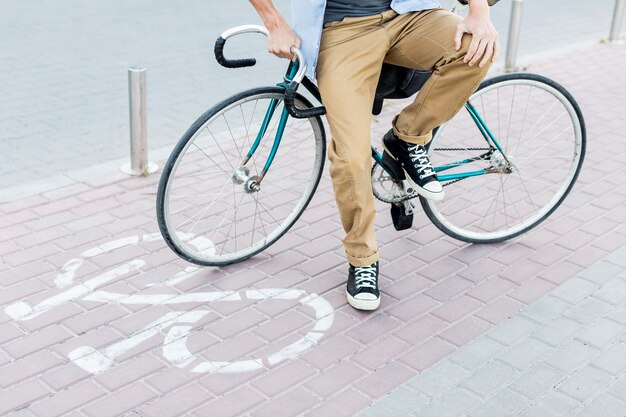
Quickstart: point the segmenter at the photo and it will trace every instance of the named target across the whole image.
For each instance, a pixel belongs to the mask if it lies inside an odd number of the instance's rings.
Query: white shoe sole
[[[409,183],[416,191],[420,195],[425,198],[432,201],[437,202],[443,201],[444,197],[444,191],[438,192],[432,192],[421,187],[413,181],[406,171],[402,166],[395,156],[388,150],[383,141],[383,147],[390,157],[394,159],[402,169],[405,175],[406,179]]]
[[[378,308],[380,304],[380,298],[373,300],[365,300],[357,299],[353,297],[346,291],[347,300],[350,305],[356,309],[361,310],[374,310]]]

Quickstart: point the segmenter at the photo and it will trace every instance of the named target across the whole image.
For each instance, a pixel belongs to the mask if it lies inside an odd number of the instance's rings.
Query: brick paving
[[[360,414],[361,417],[376,416],[454,416],[483,417],[518,416],[522,417],[547,416],[626,416],[626,292],[613,291],[616,285],[622,286],[626,281],[626,244],[555,289],[440,362],[403,384]],[[588,313],[590,305],[598,314],[578,314],[581,309]],[[615,274],[616,266],[621,272]]]
[[[344,293],[345,267],[338,239],[340,227],[327,174],[303,218],[276,246],[242,263],[221,268],[195,268],[177,258],[158,237],[154,213],[154,193],[158,175],[143,179],[124,177],[112,171],[0,206],[0,415],[39,416],[49,415],[224,416],[355,415],[374,403],[381,414],[403,416],[417,409],[420,415],[457,416],[470,409],[476,415],[551,415],[544,410],[585,415],[624,415],[623,363],[626,235],[624,168],[626,125],[623,115],[626,49],[623,45],[598,45],[540,62],[530,69],[552,77],[569,88],[580,103],[588,124],[588,155],[580,180],[562,207],[541,227],[512,241],[488,246],[468,245],[442,235],[422,214],[417,214],[414,229],[399,233],[393,230],[386,206],[380,205],[378,226],[383,255],[381,285],[384,297],[380,309],[373,313],[357,312],[346,303]],[[331,323],[329,314],[320,321],[303,300],[314,292],[332,308],[332,325],[316,333],[311,328]],[[373,128],[377,136],[386,130],[387,115]],[[295,357],[287,354],[293,346],[305,347]],[[280,288],[294,290],[290,293],[272,292]],[[323,268],[312,259],[323,258]],[[415,380],[430,378],[430,385]]]

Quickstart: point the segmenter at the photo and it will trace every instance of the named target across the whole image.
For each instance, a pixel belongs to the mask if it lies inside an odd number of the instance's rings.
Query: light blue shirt
[[[292,12],[292,21],[293,29],[301,39],[302,43],[300,48],[307,64],[307,77],[315,82],[315,76],[317,60],[324,19],[324,13],[326,5],[326,0],[291,0]],[[440,6],[437,0],[392,0],[391,4],[391,8],[399,14],[436,8]]]

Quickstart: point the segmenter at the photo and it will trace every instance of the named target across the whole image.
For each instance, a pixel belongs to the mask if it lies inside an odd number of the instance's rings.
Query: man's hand
[[[493,63],[498,57],[500,48],[498,34],[490,19],[489,8],[488,4],[486,0],[470,0],[469,15],[458,24],[455,37],[456,51],[460,50],[461,46],[461,40],[464,33],[468,33],[472,35],[472,40],[464,61],[471,66],[475,65],[480,59],[479,67],[483,67],[490,59]]]
[[[286,22],[283,21],[272,27],[268,28],[269,32],[268,43],[268,52],[269,52],[281,58],[285,58],[293,60],[295,59],[291,51],[291,47],[295,45],[298,49],[300,47],[301,41],[297,35]]]
[[[300,47],[301,42],[299,38],[276,9],[271,0],[250,0],[250,2],[257,11],[268,31],[268,52],[269,52],[279,57],[294,60],[295,58],[291,52],[291,46]]]

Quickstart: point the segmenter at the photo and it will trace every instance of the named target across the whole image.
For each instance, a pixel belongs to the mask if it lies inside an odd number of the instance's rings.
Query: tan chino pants
[[[376,213],[370,179],[371,164],[370,137],[371,114],[375,92],[383,62],[416,69],[434,71],[414,101],[395,117],[393,124],[394,131],[402,139],[413,144],[426,144],[430,140],[432,130],[450,119],[457,113],[485,76],[489,67],[470,66],[463,61],[471,40],[471,35],[464,35],[461,50],[455,51],[454,36],[460,17],[443,8],[399,15],[392,10],[376,15],[361,17],[348,17],[341,21],[326,24],[323,30],[317,68],[318,84],[329,122],[332,139],[329,149],[330,173],[343,227],[346,233],[343,243],[348,260],[353,266],[366,266],[380,259],[374,227]]]

